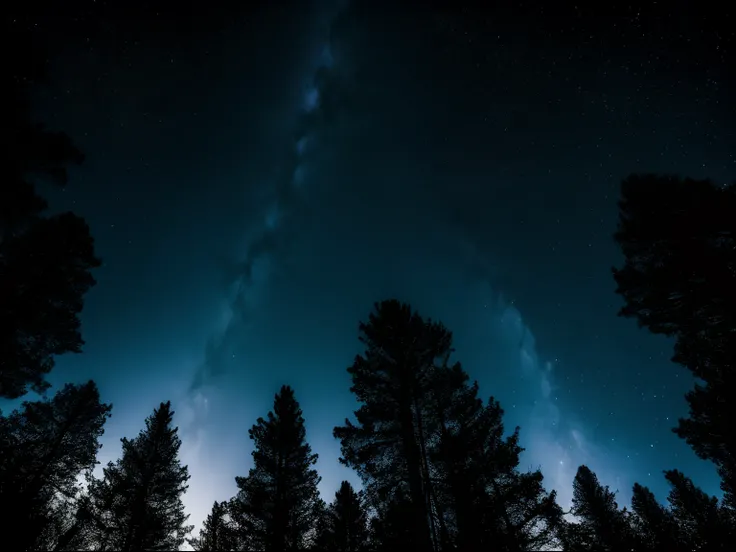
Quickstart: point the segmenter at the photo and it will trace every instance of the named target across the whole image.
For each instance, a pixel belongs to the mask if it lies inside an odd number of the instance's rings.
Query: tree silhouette
[[[308,548],[315,529],[320,502],[317,486],[321,478],[313,468],[318,458],[306,441],[306,434],[302,412],[290,386],[282,386],[274,399],[274,409],[268,413],[267,419],[259,418],[256,423],[249,431],[249,436],[254,442],[253,460],[254,464],[247,477],[235,477],[239,492],[231,504],[231,511],[240,541],[241,549],[271,552],[289,552]]]
[[[82,309],[84,295],[96,282],[89,271],[100,265],[88,227],[83,219],[69,212],[53,216],[42,216],[48,204],[36,191],[34,181],[42,178],[64,187],[68,179],[66,167],[72,163],[81,163],[84,157],[66,134],[49,131],[31,119],[29,91],[44,75],[43,56],[33,48],[31,35],[18,27],[20,23],[2,26],[6,36],[17,41],[19,48],[14,48],[11,62],[3,73],[5,100],[0,105],[3,122],[1,133],[3,163],[3,183],[0,187],[0,397],[17,398],[31,390],[42,392],[50,387],[45,377],[54,366],[54,357],[67,352],[79,352],[83,344],[78,316]]]
[[[192,527],[184,524],[189,517],[184,512],[182,496],[188,488],[186,484],[190,477],[186,466],[181,466],[178,457],[181,442],[177,434],[178,428],[172,427],[173,413],[170,402],[162,403],[146,420],[146,428],[134,439],[121,438],[123,450],[122,457],[115,462],[108,463],[102,479],[90,479],[88,483],[89,501],[89,516],[93,521],[90,528],[96,549],[129,551],[138,550],[174,550],[181,546]]]
[[[188,542],[195,551],[208,552],[235,550],[237,549],[237,541],[235,533],[235,529],[230,518],[228,508],[228,503],[219,503],[215,501],[211,512],[203,523],[203,526],[197,538],[189,539]]]
[[[362,405],[355,413],[358,426],[346,418],[344,426],[334,428],[333,435],[341,441],[342,463],[355,469],[365,484],[372,504],[389,499],[401,488],[405,487],[414,512],[412,526],[414,546],[419,550],[428,551],[435,547],[430,525],[431,510],[430,499],[432,493],[428,470],[427,436],[431,428],[427,427],[428,419],[425,415],[425,404],[430,374],[436,361],[448,355],[451,349],[452,335],[442,324],[424,320],[407,305],[395,300],[388,300],[377,304],[367,323],[359,323],[360,340],[366,347],[365,354],[357,356],[348,371],[352,378],[351,390]]]
[[[629,550],[635,547],[635,540],[629,524],[627,511],[618,509],[614,493],[600,484],[596,475],[586,465],[580,465],[573,483],[573,496],[571,513],[578,518],[579,523],[569,523],[561,533],[561,538],[564,550],[571,551],[589,550],[600,551]]]
[[[682,548],[689,550],[701,549],[706,550],[726,550],[732,548],[734,533],[733,512],[719,506],[718,500],[714,497],[709,496],[695,485],[692,481],[677,470],[665,471],[665,477],[672,487],[668,497],[673,518],[679,530],[678,534],[682,543]]]
[[[540,471],[522,473],[518,472],[519,456],[523,450],[519,445],[519,427],[511,436],[504,438],[503,412],[499,403],[492,398],[485,405],[478,397],[478,383],[468,384],[469,377],[457,362],[452,368],[445,365],[434,370],[430,403],[438,423],[439,431],[431,456],[435,467],[434,478],[438,504],[445,514],[441,527],[447,531],[445,538],[455,542],[458,549],[467,551],[492,549],[505,550],[538,549],[554,545],[558,528],[562,522],[562,512],[556,502],[556,492],[547,493],[542,485],[543,477]]]
[[[693,549],[687,546],[681,533],[680,527],[671,511],[659,503],[652,492],[648,488],[635,483],[633,487],[631,525],[639,540],[641,549],[656,551],[661,550],[681,551]]]
[[[368,540],[368,521],[367,510],[364,503],[362,493],[356,492],[348,481],[343,481],[335,496],[334,500],[323,514],[323,522],[318,533],[318,544],[317,549],[327,552],[362,552],[367,550]]]
[[[619,225],[615,237],[625,257],[623,268],[612,270],[620,293],[626,302],[619,315],[635,318],[652,332],[674,337],[676,341],[673,360],[689,369],[700,382],[686,395],[690,410],[688,419],[681,419],[675,432],[686,440],[700,458],[712,460],[718,468],[726,502],[736,509],[736,434],[732,430],[730,420],[736,419],[736,405],[731,390],[736,389],[736,331],[736,185],[720,187],[708,181],[651,175],[631,175],[622,184]]]
[[[549,494],[543,489],[541,472],[521,473],[517,470],[522,449],[518,443],[518,431],[504,438],[503,411],[497,401],[491,398],[486,405],[479,399],[477,382],[470,385],[468,376],[459,363],[449,365],[452,335],[442,324],[423,319],[407,305],[391,300],[378,304],[368,323],[360,325],[361,339],[368,349],[348,370],[353,378],[352,390],[363,405],[355,413],[358,425],[346,420],[345,426],[335,428],[334,433],[342,445],[342,462],[355,468],[364,481],[370,505],[378,514],[372,525],[374,540],[381,546],[397,546],[404,541],[433,550],[459,549],[469,552],[495,547],[500,550],[526,549],[553,545],[563,516],[553,493]]]
[[[74,507],[80,491],[78,479],[84,472],[92,470],[97,463],[96,456],[100,447],[99,440],[104,431],[103,427],[110,414],[111,406],[100,402],[99,393],[94,381],[81,385],[67,384],[50,399],[22,403],[22,408],[0,419],[0,503],[7,506],[0,517],[0,532],[5,535],[13,535],[15,547],[22,550],[33,548],[47,548],[54,545],[69,523],[67,512]]]
[[[0,319],[0,395],[9,398],[21,397],[29,388],[41,393],[50,386],[44,376],[54,367],[54,356],[67,352],[80,352],[83,344],[78,316],[83,306],[83,295],[95,282],[88,269],[100,265],[93,252],[93,242],[85,221],[69,212],[55,217],[39,219],[27,231],[0,243],[0,308],[2,312]]]

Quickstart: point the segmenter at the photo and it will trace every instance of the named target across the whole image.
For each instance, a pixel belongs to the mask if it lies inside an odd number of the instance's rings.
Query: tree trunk
[[[430,535],[432,543],[432,549],[436,551],[438,542],[437,532],[432,505],[433,501],[432,499],[434,494],[430,478],[429,469],[424,432],[422,414],[416,401],[414,406],[419,447],[422,478],[422,484],[424,491],[424,499],[427,511]]]
[[[428,523],[428,515],[422,481],[421,455],[416,440],[410,405],[408,401],[402,407],[401,417],[402,437],[402,443],[407,464],[409,490],[413,506],[414,528],[415,537],[417,541],[417,549],[422,552],[431,552],[431,544]]]

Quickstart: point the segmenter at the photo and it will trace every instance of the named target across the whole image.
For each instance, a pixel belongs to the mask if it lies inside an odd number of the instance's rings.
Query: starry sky
[[[113,409],[99,459],[104,463],[119,456],[121,436],[134,436],[159,401],[172,399],[192,479],[185,503],[197,527],[214,502],[235,494],[234,475],[245,475],[251,465],[248,428],[271,408],[274,393],[282,383],[292,384],[305,413],[309,441],[320,456],[321,490],[328,501],[343,478],[359,483],[353,472],[338,465],[339,448],[330,431],[355,409],[346,368],[360,351],[356,328],[377,300],[393,297],[410,302],[422,315],[443,321],[454,333],[457,359],[505,409],[507,429],[520,425],[524,469],[541,466],[547,484],[568,508],[576,466],[586,462],[626,505],[636,480],[666,498],[663,469],[680,468],[707,491],[718,494],[717,474],[669,430],[686,411],[683,393],[693,384],[686,370],[669,363],[673,344],[615,315],[621,304],[609,269],[622,261],[614,239],[619,181],[633,171],[666,172],[726,182],[736,179],[733,49],[734,18],[681,0],[639,6],[608,3],[606,15],[561,3],[531,2],[492,10],[439,1],[422,4],[356,0],[253,3],[229,12],[217,2],[185,9],[166,1],[118,3],[76,0],[38,18],[39,31],[52,45],[50,84],[36,94],[39,118],[71,135],[88,157],[64,191],[44,190],[54,210],[72,210],[88,219],[103,263],[83,311],[84,354],[61,357],[50,379],[55,385],[94,377]]]

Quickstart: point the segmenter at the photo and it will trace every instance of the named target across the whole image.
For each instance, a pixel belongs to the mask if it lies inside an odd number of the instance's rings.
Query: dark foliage
[[[639,545],[641,549],[656,551],[657,550],[670,550],[674,552],[681,550],[691,550],[681,533],[681,529],[672,512],[657,501],[653,493],[647,488],[636,483],[633,488],[631,525],[639,540]]]
[[[392,497],[378,506],[375,510],[375,514],[370,523],[370,539],[371,547],[374,552],[389,552],[393,550],[412,550],[417,546],[413,536],[413,527],[414,509],[412,504],[400,487]]]
[[[431,458],[435,467],[434,487],[443,515],[440,521],[443,549],[453,543],[461,550],[485,550],[492,547],[498,550],[536,549],[556,545],[556,532],[562,521],[562,512],[556,502],[555,491],[548,494],[542,485],[543,477],[540,471],[522,473],[518,472],[519,456],[523,450],[519,445],[519,428],[511,436],[504,438],[503,411],[498,402],[491,398],[485,405],[478,397],[478,384],[467,385],[468,376],[457,363],[451,368],[443,367],[434,370],[431,402],[439,428],[437,443],[432,448]]]
[[[80,492],[78,478],[97,464],[96,458],[104,425],[110,414],[111,406],[100,402],[99,392],[93,381],[80,385],[67,384],[50,399],[23,403],[22,408],[0,419],[0,503],[7,506],[0,517],[0,531],[6,535],[16,535],[14,550],[44,549],[54,546],[68,528],[70,522],[68,512],[73,510]]]
[[[54,365],[54,356],[69,352],[80,352],[83,344],[78,316],[83,306],[83,296],[95,282],[90,273],[90,268],[100,265],[94,256],[93,242],[85,221],[69,212],[58,216],[39,219],[24,232],[0,243],[0,395],[10,398],[20,397],[30,389],[41,392],[49,387],[45,377]]]
[[[734,525],[733,512],[721,506],[716,498],[709,496],[694,485],[692,481],[677,470],[670,470],[665,472],[665,477],[672,487],[668,497],[671,514],[678,529],[677,534],[680,548],[690,550],[729,550],[733,547]]]
[[[626,303],[619,313],[623,316],[635,317],[641,325],[656,333],[675,337],[675,361],[689,369],[700,382],[686,396],[690,411],[688,418],[680,420],[675,432],[686,441],[701,458],[712,460],[718,466],[726,501],[733,509],[736,486],[736,439],[731,420],[736,419],[736,402],[728,395],[736,386],[736,260],[736,185],[721,187],[711,182],[652,175],[634,175],[623,181],[619,225],[615,238],[625,256],[624,267],[613,270],[618,289]]]
[[[0,397],[17,398],[31,390],[41,392],[50,387],[45,378],[54,365],[54,357],[67,352],[80,352],[83,344],[78,316],[82,310],[84,294],[96,283],[90,271],[101,264],[95,255],[93,239],[84,220],[71,213],[43,216],[48,204],[36,191],[36,180],[43,179],[64,187],[68,179],[66,166],[83,162],[83,156],[66,134],[49,131],[31,119],[29,96],[31,90],[45,75],[42,52],[34,50],[28,43],[36,36],[19,22],[9,23],[5,19],[0,27],[5,37],[17,45],[3,74],[4,101],[0,103],[3,124],[0,130],[4,171],[0,185]]]
[[[88,484],[89,499],[87,512],[93,521],[87,528],[90,535],[91,545],[97,550],[175,550],[181,546],[192,527],[184,524],[189,516],[184,513],[182,497],[188,487],[186,483],[189,479],[187,466],[181,466],[178,457],[181,442],[177,434],[178,428],[172,427],[173,413],[170,402],[162,403],[146,420],[146,427],[135,439],[122,438],[123,453],[120,459],[107,465],[102,479],[89,479]]]
[[[574,493],[572,513],[576,516],[575,522],[564,524],[561,533],[561,541],[565,551],[641,550],[682,552],[696,550],[731,550],[734,534],[734,519],[732,510],[694,485],[692,481],[677,470],[665,471],[665,476],[671,487],[667,506],[660,504],[650,490],[638,484],[633,486],[632,511],[619,510],[614,494],[599,483],[596,475],[585,466],[580,466],[574,482]]]
[[[397,545],[405,539],[429,550],[484,550],[491,546],[502,551],[553,545],[562,516],[553,493],[548,495],[542,486],[541,472],[523,474],[518,472],[519,456],[518,431],[505,439],[501,407],[491,398],[486,406],[478,397],[478,384],[468,385],[468,377],[458,362],[448,367],[452,336],[441,324],[423,319],[407,305],[394,301],[383,301],[360,329],[366,351],[348,370],[354,380],[352,390],[362,404],[355,414],[358,426],[347,420],[345,426],[335,428],[334,433],[341,441],[344,463],[356,468],[366,485],[370,505],[378,513],[372,528],[378,547]],[[403,523],[394,523],[398,515],[402,517]]]
[[[228,503],[219,503],[215,501],[211,512],[203,523],[203,526],[197,538],[189,539],[188,542],[195,551],[205,552],[226,551],[235,550],[238,548],[235,528],[229,514],[229,507]]]
[[[630,528],[627,510],[619,510],[614,493],[599,483],[597,476],[585,465],[579,467],[573,483],[573,497],[571,513],[577,518],[577,523],[568,523],[562,532],[563,550],[578,551],[584,550],[603,551],[629,550],[635,547],[635,538]]]
[[[413,520],[410,525],[416,549],[428,551],[432,549],[432,537],[430,533],[430,490],[426,448],[429,428],[425,408],[431,371],[436,361],[450,353],[452,336],[441,324],[424,320],[407,305],[394,300],[388,300],[377,304],[367,323],[360,323],[360,341],[366,345],[365,353],[356,357],[348,372],[352,377],[351,390],[361,404],[355,415],[358,426],[346,418],[345,425],[334,429],[334,436],[341,441],[342,462],[356,470],[363,480],[372,504],[389,499],[401,488],[412,503]]]
[[[327,507],[323,513],[317,536],[317,549],[327,552],[365,552],[368,548],[368,514],[361,492],[356,492],[348,481],[343,481],[335,496],[334,501]]]
[[[544,549],[576,551],[727,549],[736,535],[733,509],[702,491],[676,469],[664,473],[672,488],[666,506],[659,504],[650,490],[635,484],[631,512],[619,508],[613,494],[586,465],[579,468],[573,486],[572,520],[564,520],[554,492],[546,492],[541,471],[519,472],[519,428],[506,436],[500,404],[491,397],[485,404],[459,363],[450,364],[451,335],[442,325],[420,318],[408,305],[390,301],[379,304],[369,323],[361,327],[367,350],[350,369],[354,392],[362,398],[358,427],[349,422],[334,431],[341,439],[344,462],[352,461],[366,483],[367,492],[357,492],[345,480],[329,506],[319,498],[316,456],[308,445],[302,412],[290,387],[282,386],[266,419],[260,417],[248,433],[254,442],[254,464],[247,477],[236,477],[239,493],[227,503],[215,503],[197,538],[188,541],[195,550],[377,552],[418,547],[418,527],[427,531],[427,549],[436,552],[514,551]],[[100,403],[94,382],[79,386],[67,385],[52,399],[24,403],[22,409],[0,419],[0,499],[15,506],[2,520],[4,532],[19,535],[14,544],[18,550],[168,550],[180,547],[190,531],[181,498],[187,488],[188,472],[178,461],[180,444],[169,403],[162,403],[146,421],[146,428],[133,440],[123,439],[123,457],[104,468],[102,479],[92,478],[99,438],[111,407]],[[418,508],[410,480],[410,470],[417,469],[422,503]],[[87,489],[80,489],[79,477],[87,474]],[[411,469],[410,455],[419,463]]]
[[[253,459],[254,465],[247,477],[235,477],[239,492],[231,502],[230,510],[238,535],[241,550],[255,550],[269,552],[289,552],[308,548],[314,536],[320,501],[317,485],[321,479],[313,467],[317,461],[317,456],[306,441],[306,434],[302,412],[291,388],[284,385],[274,399],[274,410],[268,413],[267,419],[259,418],[248,434],[254,443]]]

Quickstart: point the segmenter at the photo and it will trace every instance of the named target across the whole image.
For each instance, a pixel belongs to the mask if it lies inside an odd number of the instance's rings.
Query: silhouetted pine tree
[[[231,510],[241,543],[241,549],[268,552],[291,552],[308,548],[314,535],[320,502],[317,486],[321,478],[313,467],[317,463],[318,454],[313,454],[307,441],[302,412],[290,386],[283,386],[274,399],[274,410],[268,413],[267,419],[259,418],[256,423],[249,431],[249,436],[254,442],[253,460],[254,466],[247,477],[235,477],[239,491],[232,503]]]
[[[506,550],[531,550],[558,549],[559,544],[558,533],[563,524],[563,512],[556,500],[556,491],[547,492],[543,485],[543,473],[539,470],[522,473],[517,472],[501,478],[490,496],[505,507],[505,515],[503,515],[505,540],[508,544]]]
[[[50,399],[22,403],[22,408],[5,417],[0,417],[0,504],[5,505],[0,516],[0,534],[12,537],[13,549],[24,550],[35,548],[45,549],[53,546],[71,522],[66,513],[75,506],[80,490],[77,479],[85,472],[94,468],[104,424],[110,415],[111,406],[100,402],[98,388],[92,380],[82,385],[67,384]]]
[[[677,470],[670,470],[665,472],[665,477],[672,487],[668,497],[671,512],[675,522],[679,529],[678,534],[683,544],[682,548],[689,550],[732,550],[734,536],[732,513],[719,505],[717,498],[710,496],[694,485],[692,481]]]
[[[519,456],[523,450],[518,443],[518,427],[511,436],[504,438],[503,411],[498,402],[491,398],[486,405],[478,398],[478,382],[468,385],[468,374],[457,363],[450,368],[444,366],[436,368],[432,377],[430,408],[437,421],[438,434],[432,447],[433,471],[438,504],[444,515],[440,522],[447,533],[445,546],[454,544],[457,549],[468,551],[493,549],[500,550],[517,550],[538,549],[556,544],[555,539],[563,514],[556,502],[554,492],[548,494],[542,486],[543,477],[540,471],[525,473],[518,472]]]
[[[178,436],[178,428],[172,427],[173,413],[170,402],[164,402],[145,420],[146,428],[134,439],[121,438],[123,451],[121,458],[107,465],[102,480],[90,479],[88,484],[90,515],[94,522],[90,530],[94,535],[95,548],[105,550],[135,551],[140,550],[175,550],[181,546],[192,527],[184,524],[189,516],[184,513],[182,498],[187,489],[188,469],[180,464],[178,457],[181,441]]]
[[[680,528],[671,511],[658,502],[652,492],[648,488],[635,483],[633,487],[632,504],[632,514],[630,520],[632,528],[637,536],[640,549],[656,551],[661,550],[670,550],[674,552],[691,550],[683,538]]]
[[[34,178],[47,178],[63,187],[67,181],[66,165],[82,162],[83,156],[67,135],[48,131],[32,120],[29,105],[29,92],[45,74],[43,53],[34,50],[31,29],[21,28],[21,22],[9,17],[2,21],[3,37],[15,46],[2,76],[4,94],[0,106],[3,123],[0,132],[3,173],[0,189],[0,397],[17,398],[32,390],[41,392],[50,387],[45,377],[54,366],[54,356],[69,352],[79,352],[83,343],[78,316],[83,306],[83,296],[96,282],[89,271],[101,264],[94,254],[93,240],[85,220],[71,213],[43,217],[48,203],[34,191]]]
[[[433,428],[429,426],[431,420],[425,415],[429,381],[435,362],[447,356],[451,349],[452,335],[442,324],[423,319],[407,305],[393,299],[377,303],[367,323],[359,323],[360,339],[366,346],[365,354],[357,356],[348,371],[352,378],[351,390],[362,405],[355,413],[357,425],[346,419],[345,425],[334,429],[334,436],[341,441],[342,463],[355,469],[362,478],[372,506],[393,496],[399,488],[405,488],[414,512],[412,525],[414,549],[425,552],[435,548],[439,539],[437,528],[432,525],[432,487],[429,473],[427,439]]]
[[[367,510],[363,501],[362,493],[356,492],[348,481],[343,481],[335,496],[334,500],[325,510],[318,534],[318,549],[327,552],[366,552],[368,544],[368,523]]]
[[[486,406],[478,397],[478,384],[468,385],[469,378],[458,362],[448,367],[452,335],[441,324],[420,318],[409,306],[391,300],[377,304],[368,324],[361,324],[361,338],[368,348],[363,356],[358,356],[349,371],[353,377],[352,390],[363,404],[355,414],[359,425],[353,425],[348,419],[344,427],[335,428],[335,436],[341,440],[344,463],[355,468],[365,482],[370,504],[378,513],[373,533],[378,542],[384,541],[376,527],[391,528],[391,518],[413,512],[413,523],[396,526],[395,542],[407,538],[420,547],[423,533],[429,535],[428,549],[473,551],[486,549],[513,550],[553,545],[563,516],[553,494],[544,491],[541,472],[518,473],[519,455],[523,450],[518,444],[518,431],[504,439],[503,412],[497,402],[491,399]]]
[[[688,419],[681,419],[675,432],[686,441],[701,458],[713,460],[719,470],[726,504],[736,510],[736,437],[731,420],[736,419],[736,401],[733,396],[736,383],[736,184],[727,187],[715,186],[712,182],[653,175],[633,175],[623,181],[619,225],[615,237],[625,257],[624,267],[612,270],[619,289],[626,303],[619,315],[635,318],[652,332],[676,337],[674,361],[688,368],[702,382],[686,395],[690,411]]]
[[[572,514],[578,518],[579,523],[569,523],[560,533],[564,551],[590,550],[595,551],[609,551],[630,550],[636,547],[635,536],[629,525],[628,514],[625,510],[619,510],[614,493],[600,484],[596,475],[584,464],[578,468],[573,484]]]
[[[211,512],[203,523],[203,525],[198,537],[187,540],[195,551],[208,552],[237,550],[238,546],[234,527],[230,518],[228,508],[228,503],[215,501]]]

